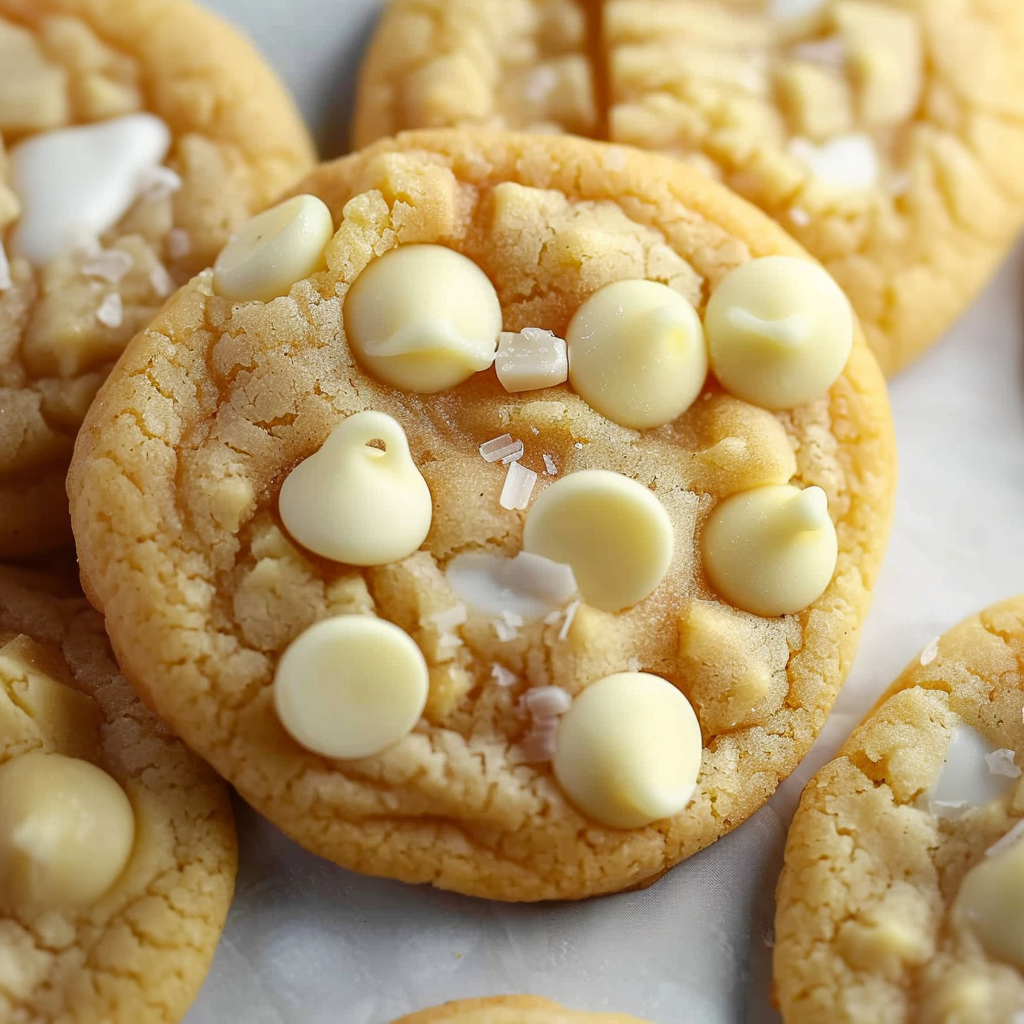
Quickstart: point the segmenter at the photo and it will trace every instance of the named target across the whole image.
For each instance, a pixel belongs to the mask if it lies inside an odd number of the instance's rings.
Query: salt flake
[[[97,246],[86,250],[86,257],[81,266],[82,271],[88,276],[97,278],[116,285],[133,267],[135,261],[129,253],[116,249],[103,249]]]
[[[96,317],[101,324],[110,328],[116,328],[121,326],[123,322],[123,302],[119,293],[113,292],[106,295],[97,310]]]
[[[505,481],[500,498],[501,507],[508,510],[525,510],[528,505],[537,481],[537,475],[534,471],[526,469],[518,462],[512,462],[509,466]]]
[[[468,618],[468,612],[465,604],[459,602],[449,608],[433,614],[429,617],[428,621],[435,625],[439,632],[446,633],[465,623]]]
[[[558,475],[558,469],[552,457],[548,454],[543,454],[542,458],[544,462],[546,475],[554,476]]]
[[[486,462],[491,463],[502,461],[512,456],[521,457],[524,451],[523,442],[512,438],[510,434],[506,433],[482,444],[479,448],[480,455]]]
[[[187,231],[181,228],[172,228],[168,233],[166,237],[166,242],[167,254],[170,259],[175,260],[181,259],[189,255],[191,248],[191,240]]]
[[[565,610],[563,623],[557,638],[560,642],[565,641],[567,638],[581,603],[579,600],[575,600]]]
[[[517,680],[517,675],[499,663],[493,663],[491,669],[491,675],[496,685],[503,688],[507,688],[513,686]]]
[[[139,180],[139,197],[145,201],[158,201],[172,195],[181,190],[183,186],[182,178],[175,171],[165,166],[159,165],[145,169]]]
[[[528,690],[521,699],[520,704],[536,719],[547,719],[557,717],[568,711],[572,703],[572,698],[565,690],[557,686],[540,686]]]
[[[965,801],[953,801],[933,800],[929,802],[929,809],[932,814],[941,819],[955,820],[963,816],[970,809],[970,805]]]
[[[2,240],[0,240],[0,292],[10,289],[13,285],[8,258],[4,248]]]
[[[509,624],[502,620],[496,620],[492,623],[499,641],[503,643],[512,641],[518,638],[519,634],[518,628]]]
[[[984,758],[991,774],[1013,779],[1020,778],[1022,774],[1021,768],[1015,762],[1015,752],[1010,749],[1004,748],[993,751]]]
[[[938,654],[938,650],[940,638],[936,637],[924,648],[920,656],[920,665],[925,667],[934,662]]]
[[[150,274],[150,282],[155,293],[162,298],[172,294],[175,289],[173,280],[167,270],[162,263],[157,263],[153,268]]]

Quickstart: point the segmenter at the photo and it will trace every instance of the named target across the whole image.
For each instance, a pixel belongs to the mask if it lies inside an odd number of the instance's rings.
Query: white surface
[[[728,837],[678,868],[649,890],[575,905],[505,906],[353,875],[304,853],[246,808],[238,807],[243,849],[237,896],[213,970],[186,1024],[386,1024],[404,1012],[464,996],[525,992],[548,995],[574,1007],[629,1012],[658,1024],[774,1024],[779,1018],[767,1007],[771,955],[763,940],[771,922],[771,897],[781,860],[784,827],[806,778],[828,757],[875,698],[929,641],[962,618],[1024,589],[1024,253],[1022,248],[982,299],[941,344],[895,381],[891,390],[901,454],[901,482],[892,542],[856,665],[818,746],[769,807]],[[371,24],[375,0],[210,0],[212,6],[234,16],[265,49],[297,94],[330,156],[340,152],[357,57]]]

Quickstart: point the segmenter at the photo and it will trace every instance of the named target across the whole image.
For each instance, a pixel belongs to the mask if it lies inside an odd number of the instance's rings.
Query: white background
[[[237,895],[214,967],[186,1024],[386,1024],[401,1014],[453,998],[533,991],[577,1008],[631,1013],[659,1024],[778,1024],[769,1004],[771,895],[781,862],[784,828],[807,777],[827,758],[878,694],[929,640],[971,613],[1024,588],[1024,247],[945,340],[892,383],[891,393],[900,450],[901,478],[892,541],[857,662],[831,720],[812,755],[770,805],[748,823],[646,891],[572,905],[508,906],[352,875],[305,853],[239,804],[242,857]],[[359,55],[372,28],[378,0],[207,0],[253,36],[295,93],[327,157],[343,153]]]

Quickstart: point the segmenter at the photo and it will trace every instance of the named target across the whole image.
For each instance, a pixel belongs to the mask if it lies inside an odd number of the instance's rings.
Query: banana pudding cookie
[[[1024,789],[1021,783],[1024,694],[1024,597],[1017,597],[970,618],[928,646],[905,671],[832,761],[807,786],[790,832],[779,890],[776,924],[775,980],[778,999],[786,1024],[851,1024],[869,1019],[887,1024],[1016,1024],[1024,1013]]]
[[[567,1010],[555,1003],[543,998],[528,996],[509,996],[455,1001],[404,1017],[393,1024],[645,1024],[636,1018],[614,1013],[595,1013]]]
[[[309,138],[283,87],[248,44],[229,27],[186,0],[0,0],[0,557],[20,557],[71,542],[64,480],[78,427],[98,387],[124,347],[182,282],[209,264],[234,231],[309,168],[314,158]]]
[[[884,382],[839,288],[768,218],[676,160],[631,152],[620,166],[608,146],[569,137],[450,131],[407,135],[316,170],[286,201],[259,216],[130,345],[80,433],[68,485],[83,576],[130,680],[168,723],[272,820],[309,849],[352,869],[507,900],[575,898],[619,890],[651,879],[736,826],[762,805],[811,745],[849,668],[888,532],[896,461]]]
[[[1018,0],[591,0],[574,8],[576,17],[589,17],[590,29],[577,32],[592,72],[573,92],[526,31],[528,3],[512,14],[438,0],[392,0],[364,64],[355,137],[359,146],[398,129],[503,122],[525,127],[535,119],[568,130],[684,157],[766,210],[824,264],[850,297],[885,373],[895,373],[939,337],[981,288],[1024,224],[1024,5]],[[594,119],[579,116],[593,101],[598,109]],[[560,113],[569,94],[577,101]]]
[[[0,931],[3,947],[3,982],[0,986],[0,1019],[13,1024],[172,1024],[182,1018],[198,992],[217,945],[233,891],[238,854],[227,787],[179,741],[170,737],[120,676],[99,617],[74,585],[73,579],[2,568],[0,572]]]

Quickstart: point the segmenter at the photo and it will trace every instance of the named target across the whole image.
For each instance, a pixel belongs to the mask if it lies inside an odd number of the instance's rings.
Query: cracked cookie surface
[[[273,73],[235,31],[186,0],[0,0],[0,243],[7,248],[0,270],[0,557],[21,557],[71,541],[64,482],[76,433],[95,392],[130,338],[147,323],[171,292],[210,261],[237,228],[312,165],[314,151],[297,112]],[[35,267],[15,251],[21,205],[11,188],[11,154],[21,142],[74,126],[103,122],[141,112],[156,114],[169,126],[173,141],[164,166],[175,174],[142,194],[115,226],[84,246]]]
[[[726,395],[714,385],[671,425],[641,433],[613,425],[565,386],[509,395],[490,370],[438,395],[404,394],[362,372],[346,343],[341,306],[364,267],[399,244],[436,242],[469,256],[494,282],[507,331],[538,325],[560,334],[584,298],[611,281],[639,277],[667,283],[703,310],[709,291],[736,265],[769,253],[801,256],[801,250],[771,220],[679,162],[557,136],[441,132],[412,134],[318,169],[299,188],[326,201],[338,231],[326,250],[327,267],[271,303],[233,303],[215,295],[209,273],[187,285],[127,350],[81,432],[68,486],[86,590],[104,614],[124,671],[160,714],[267,816],[308,848],[352,869],[507,900],[574,898],[617,891],[652,879],[739,824],[763,804],[809,749],[849,668],[887,537],[895,479],[894,437],[882,377],[859,332],[847,367],[826,398],[775,415]],[[654,490],[675,529],[675,554],[660,587],[629,610],[614,614],[584,605],[559,620],[514,625],[473,609],[451,616],[459,601],[444,570],[455,555],[478,550],[514,556],[522,546],[524,514],[499,505],[507,467],[481,459],[479,445],[507,431],[524,441],[523,467],[538,472],[537,494],[553,477],[591,468],[618,471]],[[694,703],[704,734],[704,762],[693,800],[683,812],[640,829],[603,828],[576,811],[556,784],[549,763],[530,764],[522,749],[530,728],[520,700],[531,687],[558,686],[573,696],[595,679],[638,667],[669,679]],[[382,616],[412,635],[427,661],[430,691],[423,717],[411,734],[372,758],[334,762],[305,751],[284,731],[274,711],[273,680],[283,650],[316,621],[347,613]],[[433,525],[420,551],[398,562],[360,571],[301,550],[281,526],[276,501],[283,480],[345,418],[371,408],[397,419],[433,498]],[[704,578],[696,537],[719,498],[782,477],[825,489],[839,538],[838,570],[823,596],[798,615],[763,620],[720,603]]]
[[[1019,969],[991,954],[959,905],[966,876],[998,855],[1024,816],[1024,788],[1018,763],[1024,747],[1022,674],[1024,670],[1024,597],[995,605],[952,629],[913,661],[832,761],[809,782],[790,831],[778,894],[775,958],[775,987],[786,1024],[845,1024],[869,1018],[883,1024],[1012,1024],[1024,1009],[1024,982]],[[951,770],[961,776],[980,769],[985,790],[994,785],[999,798],[974,801],[940,799],[934,789],[960,729],[983,738],[980,766],[959,762]],[[1004,899],[1020,899],[1014,889]]]
[[[805,13],[784,19],[770,13],[788,5],[761,0],[593,0],[573,8],[592,28],[579,33],[580,53],[592,70],[576,107],[596,106],[592,129],[575,114],[560,118],[553,107],[542,118],[566,130],[677,155],[706,170],[773,216],[829,269],[851,298],[884,372],[894,374],[938,338],[982,287],[1024,223],[1024,8],[1015,0],[831,0],[799,5]],[[526,93],[546,85],[556,98],[558,80],[526,30],[513,73],[505,73],[503,19],[492,11],[486,29],[478,21],[475,5],[450,5],[437,0],[392,0],[364,65],[354,141],[358,146],[402,128],[504,124],[526,127],[535,114]],[[463,78],[489,77],[478,107],[452,86],[456,64]],[[535,9],[522,3],[515,24],[538,24]]]
[[[546,999],[529,996],[508,996],[488,998],[461,1000],[418,1012],[395,1021],[394,1024],[644,1024],[636,1018],[614,1013],[595,1013],[567,1010]]]
[[[17,765],[19,756],[43,752],[84,759],[107,771],[127,793],[136,819],[135,843],[123,872],[99,901],[81,910],[0,911],[0,939],[4,952],[0,992],[0,1018],[11,1024],[171,1024],[181,1019],[198,992],[217,945],[234,888],[237,852],[231,807],[226,786],[178,740],[171,737],[134,694],[115,664],[101,620],[74,584],[73,571],[53,575],[2,568],[0,582],[0,763]]]

